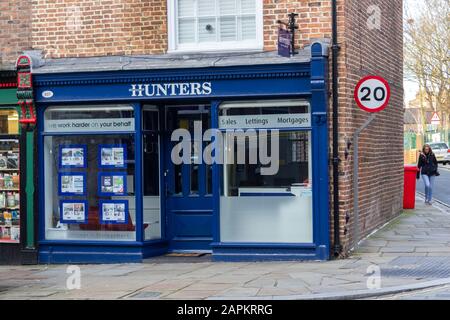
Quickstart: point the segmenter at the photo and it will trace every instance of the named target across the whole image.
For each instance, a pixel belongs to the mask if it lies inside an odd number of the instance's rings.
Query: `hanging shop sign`
[[[224,116],[219,116],[219,129],[248,129],[257,128],[261,129],[268,128],[266,129],[289,128],[306,128],[311,126],[311,116],[307,113],[300,114],[270,114],[266,115]]]
[[[281,28],[279,28],[278,37],[278,54],[281,56],[285,57],[289,57],[291,56],[292,48],[292,34],[288,30]]]
[[[135,130],[135,118],[107,118],[105,119],[67,119],[49,120],[45,121],[44,128],[45,132],[67,132],[67,133],[83,131],[86,132],[97,132],[101,131],[106,132],[114,131],[121,132],[131,132]]]
[[[363,110],[372,113],[380,112],[386,108],[389,102],[391,94],[390,87],[388,83],[384,78],[377,76],[367,76],[360,80],[357,85],[354,92],[354,98],[358,106]]]

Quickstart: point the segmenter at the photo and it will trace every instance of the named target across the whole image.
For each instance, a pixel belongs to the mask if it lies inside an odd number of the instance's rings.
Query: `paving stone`
[[[400,246],[394,246],[390,247],[384,247],[379,250],[383,253],[410,253],[415,252],[415,247],[413,246],[406,247]]]
[[[175,292],[168,295],[164,296],[164,299],[204,299],[211,296],[218,294],[218,291],[214,290],[182,290]]]
[[[418,267],[424,258],[437,257],[436,261],[450,256],[450,213],[443,212],[433,207],[428,207],[418,204],[418,209],[403,215],[394,222],[363,241],[350,258],[323,262],[312,261],[304,262],[266,262],[224,263],[205,261],[176,260],[164,259],[152,259],[141,264],[81,265],[82,277],[82,290],[67,291],[65,286],[67,265],[33,266],[0,266],[0,299],[187,299],[233,298],[268,299],[294,294],[326,293],[360,289],[367,289],[368,266],[377,266],[381,268],[381,286],[386,287],[417,283],[432,279],[433,274],[425,272],[405,273],[401,276],[385,271],[396,267],[394,262],[401,258],[408,262],[412,267]],[[433,260],[428,259],[431,270],[435,267]],[[440,298],[448,298],[444,291]]]
[[[233,289],[228,289],[218,293],[216,296],[229,297],[253,297],[257,295],[260,289],[261,288],[231,288]]]

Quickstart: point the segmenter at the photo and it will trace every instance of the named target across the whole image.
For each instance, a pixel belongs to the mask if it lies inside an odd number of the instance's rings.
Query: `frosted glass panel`
[[[252,40],[256,39],[256,20],[254,16],[250,16],[252,17],[244,17],[240,18],[241,26],[241,34],[242,40]]]
[[[179,21],[178,34],[178,39],[179,43],[190,43],[195,42],[195,20],[193,19],[180,19]]]
[[[278,243],[313,243],[312,202],[312,193],[307,189],[300,191],[298,196],[277,196],[221,197],[220,203],[220,233],[222,242],[255,242]]]
[[[229,17],[223,18],[223,16],[220,20],[220,35],[221,41],[232,41],[236,40],[236,18],[234,17]]]
[[[143,196],[143,205],[144,213],[143,211],[144,226],[144,230],[145,240],[161,239],[161,231],[160,200],[160,196]]]
[[[193,17],[195,14],[195,0],[178,0],[178,16],[181,17]]]

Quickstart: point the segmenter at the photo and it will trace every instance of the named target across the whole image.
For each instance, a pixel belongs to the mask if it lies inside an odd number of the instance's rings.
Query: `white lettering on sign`
[[[82,131],[87,132],[110,131],[130,132],[135,130],[135,118],[108,118],[106,119],[75,119],[53,120],[46,120],[44,126],[45,132],[78,132]]]
[[[132,97],[148,97],[181,96],[193,96],[210,95],[212,92],[212,84],[209,82],[198,83],[196,82],[190,82],[188,83],[175,83],[153,84],[131,84],[130,92]]]
[[[286,128],[297,127],[302,128],[311,126],[311,119],[310,114],[305,113],[303,114],[281,114],[259,115],[228,116],[219,116],[219,128],[224,129],[239,129],[262,128],[270,128],[274,129],[279,128]]]

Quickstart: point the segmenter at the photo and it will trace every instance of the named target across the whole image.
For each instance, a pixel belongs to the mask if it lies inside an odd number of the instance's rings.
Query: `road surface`
[[[450,165],[444,166],[440,164],[439,172],[441,175],[435,179],[435,183],[433,191],[433,198],[434,198],[446,204],[450,205]],[[420,180],[417,181],[417,191],[423,193],[424,193],[424,184],[421,178]]]
[[[440,287],[427,289],[418,291],[386,296],[378,298],[378,300],[450,300],[450,285]]]

